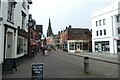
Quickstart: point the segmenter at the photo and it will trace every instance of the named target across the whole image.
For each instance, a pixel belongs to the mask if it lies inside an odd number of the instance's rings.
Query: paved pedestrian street
[[[108,63],[100,61],[93,60],[89,60],[89,74],[84,74],[84,59],[81,57],[71,55],[67,54],[63,53],[65,52],[59,51],[50,51],[52,52],[48,52],[48,54],[44,56],[45,55],[41,55],[41,53],[39,53],[32,59],[26,59],[17,67],[18,69],[18,71],[13,70],[13,74],[7,73],[8,74],[3,74],[3,80],[8,78],[8,79],[12,78],[12,79],[16,78],[14,79],[31,79],[31,65],[36,63],[43,63],[44,65],[43,69],[44,77],[45,78],[118,78],[118,65],[116,64]]]

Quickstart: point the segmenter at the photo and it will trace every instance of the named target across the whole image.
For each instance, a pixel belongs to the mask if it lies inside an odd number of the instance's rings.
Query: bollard
[[[84,59],[84,73],[87,74],[89,73],[89,57],[85,56]]]

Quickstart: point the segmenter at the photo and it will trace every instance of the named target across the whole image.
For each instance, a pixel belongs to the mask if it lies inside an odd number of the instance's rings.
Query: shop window
[[[109,51],[110,49],[109,41],[98,41],[100,42],[95,42],[95,51],[99,51],[97,52],[102,51]]]
[[[88,50],[88,43],[83,43],[83,50]]]
[[[120,52],[120,40],[117,40],[117,52]]]
[[[69,50],[74,50],[74,43],[69,43]]]
[[[19,54],[23,53],[23,45],[24,47],[23,43],[23,39],[22,38],[18,38],[17,45],[17,54]]]
[[[98,51],[98,44],[95,44],[95,51]]]

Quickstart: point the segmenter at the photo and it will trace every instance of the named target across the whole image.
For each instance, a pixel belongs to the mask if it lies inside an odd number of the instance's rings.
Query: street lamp
[[[31,51],[30,52],[31,48],[30,45],[31,47],[30,43],[31,45],[30,41],[31,37],[30,39],[30,29],[33,25],[32,19],[32,15],[30,14],[29,13],[28,25],[28,59],[30,57]]]

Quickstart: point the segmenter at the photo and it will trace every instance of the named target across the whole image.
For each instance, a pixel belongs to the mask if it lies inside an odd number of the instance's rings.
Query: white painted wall
[[[1,13],[0,16],[4,17],[3,18],[3,20],[2,24],[8,24],[9,25],[16,28],[19,26],[21,27],[22,23],[22,12],[20,11],[23,11],[26,15],[26,22],[25,26],[26,25],[25,29],[27,32],[27,27],[28,15],[28,11],[29,11],[27,7],[28,5],[28,4],[27,0],[25,0],[26,2],[26,8],[25,10],[22,6],[22,1],[24,0],[15,0],[17,3],[14,9],[14,24],[9,24],[11,23],[7,22],[7,18],[8,6],[8,0],[1,0],[1,6],[0,10],[1,8],[0,13]],[[12,42],[13,40],[12,48],[15,49],[11,52],[13,53],[12,56],[14,58],[16,58],[20,56],[21,55],[17,56],[16,52],[17,54],[17,36],[18,38],[17,32],[19,31],[16,31],[16,36],[14,36],[14,30],[8,29],[8,32],[12,32],[13,34],[13,38]],[[3,39],[3,41],[4,41],[4,34],[3,36],[4,32],[4,25],[1,26],[3,27],[0,27],[0,40]],[[1,44],[0,47],[1,47],[3,48],[1,48],[0,48],[2,52],[3,49],[4,51],[3,47],[4,48],[3,45],[4,45],[4,42],[3,42],[0,42],[2,44],[3,44],[2,46]],[[3,51],[1,54],[0,52],[0,55],[3,55]],[[3,59],[1,56],[0,61]],[[7,49],[7,45],[6,43],[6,47]],[[6,41],[7,43],[7,40]],[[27,42],[26,43],[27,45]]]
[[[92,14],[92,48],[94,53],[95,51],[95,43],[93,42],[98,41],[110,41],[110,53],[116,53],[117,49],[116,50],[116,45],[117,45],[115,40],[113,39],[118,36],[119,36],[117,32],[117,28],[119,25],[118,23],[117,25],[116,18],[115,16],[118,15],[118,1],[120,1],[120,0],[117,1],[107,7],[96,12]],[[98,26],[96,28],[96,22],[97,20],[99,24],[99,20],[102,20],[103,22],[103,19],[106,19],[106,25]],[[99,31],[99,35],[100,34],[100,30],[104,30],[102,29],[106,29],[106,35],[98,36],[96,36],[96,31]]]
[[[3,39],[3,30],[2,25],[2,21],[0,21],[0,65],[3,61],[3,42],[4,44]],[[1,6],[2,8],[1,4],[1,0],[0,3],[0,18],[2,17],[1,13],[2,14]]]
[[[29,5],[27,1],[28,0],[25,0],[26,4],[25,9],[23,8],[22,3],[23,0],[17,0],[17,3],[15,9],[15,14],[14,12],[15,20],[14,18],[15,22],[15,26],[18,27],[19,25],[21,30],[22,26],[22,11],[26,14],[25,27],[26,28],[24,28],[27,33],[28,31],[27,27],[28,29],[27,25],[28,19],[29,9],[26,7]],[[25,44],[24,49],[26,52],[22,52],[24,53],[17,55],[18,54],[15,55],[16,59],[18,57],[24,56],[22,55],[27,54],[27,40],[26,38],[23,44]],[[18,35],[16,33],[16,41],[15,39],[16,45],[15,44],[16,48],[17,48],[17,39]],[[17,49],[15,50],[15,54],[16,52],[17,54]]]
[[[3,40],[3,34],[2,21],[0,21],[0,80],[2,79],[2,68],[3,56],[3,46],[4,48],[3,43],[4,43]],[[1,4],[2,6],[1,0],[0,1],[0,19],[2,16],[2,7]]]

